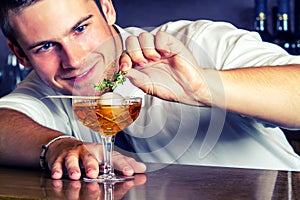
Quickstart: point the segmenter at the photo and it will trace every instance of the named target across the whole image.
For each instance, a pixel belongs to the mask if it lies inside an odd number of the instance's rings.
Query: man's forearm
[[[288,66],[247,68],[224,71],[219,72],[220,78],[223,87],[215,86],[211,86],[214,95],[217,98],[225,99],[225,102],[221,102],[215,101],[220,108],[224,106],[227,110],[238,113],[255,117],[272,122],[284,127],[293,128],[300,128],[300,87],[298,87],[300,80],[300,65],[290,65]]]
[[[27,116],[19,112],[13,110],[5,109],[0,109],[0,165],[20,166],[27,167],[39,167],[39,158],[41,151],[42,145],[46,144],[52,139],[57,136],[62,135],[62,133],[58,132],[42,126],[35,122]]]

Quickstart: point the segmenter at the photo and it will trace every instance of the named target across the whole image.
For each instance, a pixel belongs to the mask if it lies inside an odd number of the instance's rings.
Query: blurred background
[[[222,0],[174,0],[170,1],[164,0],[113,0],[118,14],[118,18],[117,20],[118,24],[125,26],[140,26],[145,27],[150,26],[156,26],[168,21],[172,21],[180,19],[189,19],[193,20],[198,19],[209,19],[221,21],[228,21],[241,28],[252,29],[255,12],[255,0],[230,0],[226,1]],[[270,3],[275,1],[271,0]]]

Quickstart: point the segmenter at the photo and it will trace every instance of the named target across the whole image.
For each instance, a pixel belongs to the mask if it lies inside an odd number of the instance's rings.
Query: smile
[[[87,71],[82,74],[76,77],[80,78],[86,75],[89,71],[90,70]]]
[[[76,81],[74,80],[78,81],[81,81],[88,77],[89,75],[89,74],[93,73],[94,70],[96,65],[93,66],[93,67],[86,71],[81,74],[69,77],[65,77],[62,79],[67,80]]]

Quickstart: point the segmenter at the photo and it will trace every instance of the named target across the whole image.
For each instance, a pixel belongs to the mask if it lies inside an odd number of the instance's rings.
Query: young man
[[[289,55],[277,46],[262,42],[257,34],[237,29],[230,24],[205,21],[182,21],[166,24],[155,29],[150,34],[139,28],[123,29],[115,25],[116,15],[111,0],[100,0],[102,14],[93,0],[62,0],[58,1],[44,0],[26,0],[22,1],[5,1],[1,3],[2,30],[8,38],[8,44],[22,65],[35,69],[14,92],[0,100],[0,163],[6,165],[29,166],[37,166],[42,146],[60,135],[73,135],[78,139],[66,138],[55,140],[49,147],[46,158],[47,163],[55,179],[61,178],[65,166],[71,179],[79,179],[81,175],[78,161],[81,161],[89,178],[97,177],[102,157],[99,136],[78,123],[73,113],[70,101],[65,99],[60,100],[40,99],[47,95],[70,94],[90,94],[95,92],[92,85],[112,76],[120,70],[128,72],[127,76],[131,81],[117,87],[114,91],[123,95],[142,94],[141,89],[151,95],[144,95],[143,108],[137,121],[124,131],[128,142],[134,149],[136,153],[124,152],[128,155],[137,157],[144,162],[157,162],[236,167],[293,170],[300,170],[300,158],[293,150],[278,127],[299,128],[300,90],[294,87],[299,79],[299,57]],[[114,158],[115,166],[126,175],[145,171],[145,165],[116,152]]]

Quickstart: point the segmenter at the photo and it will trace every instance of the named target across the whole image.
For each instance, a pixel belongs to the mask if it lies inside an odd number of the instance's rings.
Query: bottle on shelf
[[[267,14],[267,0],[255,0],[255,18],[254,27],[255,31],[259,33],[263,41],[270,42],[272,42],[272,37],[269,31],[268,32]]]
[[[275,36],[273,42],[278,45],[285,49],[288,53],[292,54],[296,54],[296,50],[295,46],[293,33],[292,33],[290,25],[290,0],[279,0],[277,1],[278,11],[276,21],[276,29]]]

